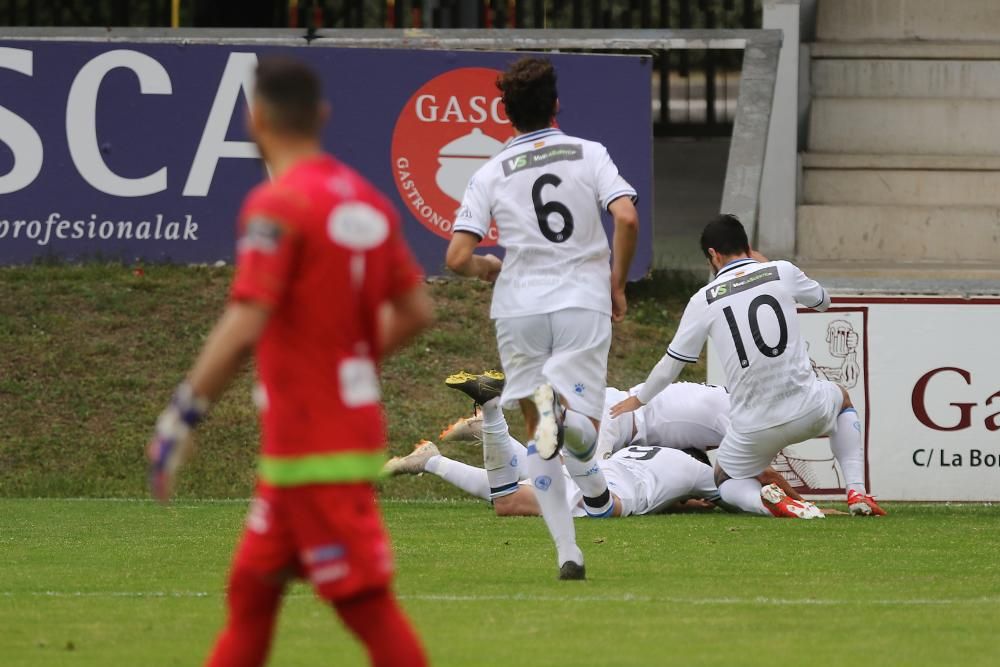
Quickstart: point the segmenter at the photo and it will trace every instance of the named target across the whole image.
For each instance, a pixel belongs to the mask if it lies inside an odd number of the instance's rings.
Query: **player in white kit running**
[[[528,57],[515,62],[498,80],[505,109],[515,131],[514,139],[471,177],[457,216],[445,263],[456,273],[496,282],[490,313],[496,325],[499,355],[507,380],[502,397],[503,407],[521,406],[530,438],[526,466],[536,489],[546,524],[555,542],[561,579],[585,579],[583,555],[578,546],[557,455],[565,442],[567,466],[576,471],[589,513],[609,516],[614,506],[601,470],[589,474],[602,412],[612,320],[623,320],[627,308],[624,289],[637,238],[636,192],[620,175],[604,145],[565,134],[554,126],[558,105],[555,70],[546,59]],[[475,248],[487,234],[492,218],[507,258],[474,255]],[[608,210],[614,221],[613,254],[600,218]]]
[[[716,473],[722,501],[746,511],[766,515],[817,518],[823,514],[810,511],[772,485],[762,487],[757,477],[783,447],[829,433],[832,450],[846,477],[850,512],[856,515],[885,514],[864,488],[864,455],[860,421],[845,389],[833,383],[815,377],[798,326],[796,304],[822,311],[828,308],[831,300],[824,289],[791,263],[752,256],[745,230],[736,217],[724,214],[708,224],[700,237],[702,249],[717,276],[691,297],[674,338],[640,392],[613,407],[610,414],[615,417],[645,404],[677,378],[683,364],[696,362],[707,339],[711,339],[724,367],[732,403],[731,424],[718,450]]]

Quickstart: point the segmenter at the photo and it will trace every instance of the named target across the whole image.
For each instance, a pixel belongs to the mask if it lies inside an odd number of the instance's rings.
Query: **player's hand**
[[[193,441],[189,429],[186,433],[173,437],[156,434],[147,446],[146,454],[149,462],[148,473],[148,479],[151,495],[161,503],[167,503],[172,496],[176,474],[179,467],[187,460]]]
[[[171,498],[176,472],[186,460],[193,446],[192,430],[208,410],[208,401],[195,395],[190,385],[185,382],[178,387],[169,404],[160,415],[157,421],[153,437],[145,450],[148,462],[148,480],[151,493],[156,500],[165,503]]]
[[[483,268],[479,277],[483,280],[490,283],[494,283],[497,279],[502,269],[502,260],[498,257],[491,254],[481,256],[481,264]]]
[[[630,396],[630,397],[618,403],[610,408],[610,416],[614,418],[626,413],[634,411],[643,406],[642,402],[635,396]]]
[[[611,291],[612,301],[612,322],[617,323],[624,321],[627,310],[627,300],[624,288],[617,288],[613,286]]]
[[[751,248],[750,253],[750,257],[755,260],[762,263],[766,263],[770,261],[767,257],[764,256],[756,250]]]

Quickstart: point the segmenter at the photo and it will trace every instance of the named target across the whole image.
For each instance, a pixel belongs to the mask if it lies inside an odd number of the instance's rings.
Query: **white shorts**
[[[596,420],[602,418],[607,371],[607,360],[611,342],[611,319],[606,313],[573,307],[551,313],[512,318],[498,318],[495,322],[499,353],[506,381],[501,401],[504,408],[510,409],[516,406],[519,399],[529,398],[540,385],[548,383],[564,398],[572,409]]]
[[[843,392],[837,384],[821,380],[818,403],[802,416],[788,423],[754,432],[742,433],[736,431],[730,426],[717,452],[717,464],[731,479],[746,479],[755,477],[769,467],[775,456],[785,447],[830,433],[834,428],[843,404]]]
[[[599,464],[604,472],[610,491],[622,500],[622,516],[652,514],[663,512],[676,502],[694,497],[715,500],[719,498],[712,468],[696,460],[680,450],[665,447],[645,446],[632,446],[620,450],[610,459]]]

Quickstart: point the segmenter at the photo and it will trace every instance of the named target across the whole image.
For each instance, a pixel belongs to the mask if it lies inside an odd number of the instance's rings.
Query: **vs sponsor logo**
[[[435,77],[416,90],[401,111],[393,133],[391,157],[396,186],[406,207],[423,226],[442,238],[449,238],[468,182],[474,173],[501,150],[514,133],[505,115],[500,95],[495,84],[499,71],[487,68],[457,68]],[[483,245],[495,245],[497,237],[496,227],[492,225]]]

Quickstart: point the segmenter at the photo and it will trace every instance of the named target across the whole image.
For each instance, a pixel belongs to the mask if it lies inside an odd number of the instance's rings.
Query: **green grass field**
[[[230,268],[150,266],[138,277],[130,267],[112,264],[0,268],[0,497],[140,497],[146,494],[143,450],[157,415],[191,363],[224,304],[232,272]],[[435,438],[444,426],[470,410],[470,401],[443,386],[443,378],[461,368],[477,372],[498,366],[494,331],[488,316],[490,287],[476,281],[437,281],[430,285],[438,322],[403,353],[384,364],[383,381],[391,453],[406,453],[422,438]],[[202,498],[248,497],[252,489],[257,440],[256,412],[250,401],[252,375],[249,368],[242,373],[198,430],[199,452],[179,480],[179,496]],[[608,380],[620,387],[640,383],[665,350],[687,298],[688,287],[676,279],[662,279],[631,286],[630,319],[615,329]],[[393,480],[385,489],[392,497],[433,498],[457,495],[446,484],[427,477]],[[685,369],[684,379],[704,380],[704,364]],[[482,461],[474,452],[468,458]]]
[[[399,567],[398,590],[438,665],[843,665],[994,665],[1000,606],[1000,506],[891,505],[886,519],[791,522],[721,514],[576,522],[590,571],[588,582],[556,582],[553,550],[541,519],[497,519],[485,503],[455,499],[459,493],[431,475],[390,479],[381,489]],[[196,665],[201,662],[222,622],[226,570],[247,502],[194,498],[246,498],[251,492],[257,435],[248,368],[198,431],[199,453],[181,475],[178,503],[165,509],[145,500],[143,447],[157,415],[223,306],[230,269],[158,266],[135,276],[130,266],[97,265],[0,268],[0,667]],[[403,452],[471,408],[468,401],[441,386],[441,379],[457,369],[482,370],[498,363],[488,312],[489,288],[470,281],[433,282],[438,323],[410,348],[383,368],[391,454]],[[660,356],[679,319],[690,286],[662,277],[630,287],[630,319],[615,329],[608,380],[621,388],[639,382]],[[363,665],[365,658],[328,611],[300,585],[285,604],[272,666]],[[684,379],[704,379],[703,363],[686,368]],[[478,461],[476,448],[465,448],[456,458]]]
[[[467,501],[387,501],[383,506],[397,551],[399,597],[419,628],[435,665],[755,665],[800,664],[886,666],[996,665],[996,626],[1000,622],[999,507],[892,505],[887,519],[830,518],[822,522],[781,521],[720,514],[577,521],[577,530],[588,557],[588,582],[556,582],[552,550],[541,519],[499,519],[482,503]],[[223,585],[230,553],[241,526],[245,502],[182,502],[165,509],[144,501],[0,499],[0,664],[9,667],[196,665],[203,659],[223,618]],[[358,647],[307,589],[297,585],[284,607],[271,665],[294,666],[366,664]]]

